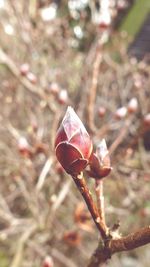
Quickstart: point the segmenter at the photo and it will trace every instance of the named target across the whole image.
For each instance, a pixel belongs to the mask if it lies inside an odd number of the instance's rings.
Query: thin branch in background
[[[46,96],[44,92],[41,88],[36,85],[36,86],[30,83],[30,82],[26,77],[22,77],[19,70],[11,58],[0,48],[0,64],[4,64],[19,81],[27,90],[36,95],[44,101],[45,101],[50,110],[54,113],[55,111],[54,105],[52,108],[52,104],[51,106],[50,101],[48,101]]]
[[[122,127],[117,137],[110,147],[109,150],[109,154],[115,153],[114,152],[121,143],[125,138],[129,131],[130,126],[133,120],[133,118],[131,119],[126,121],[126,122],[123,128]]]
[[[107,228],[105,218],[105,214],[104,201],[103,186],[103,180],[95,180],[95,189],[97,201],[97,205],[101,221],[102,221],[106,228]]]
[[[53,162],[51,158],[48,158],[44,165],[44,166],[39,176],[38,181],[36,185],[36,188],[38,192],[41,190],[44,184],[44,182],[49,171],[51,167],[52,163]]]
[[[19,240],[17,245],[16,247],[17,249],[13,259],[12,260],[12,264],[11,262],[10,267],[19,267],[23,264],[22,263],[24,256],[24,252],[25,246],[30,237],[34,234],[37,229],[37,225],[33,225],[29,228],[26,229],[28,230],[24,232]]]
[[[88,126],[89,124],[90,129],[94,130],[95,129],[94,120],[94,108],[96,96],[98,81],[99,71],[100,65],[102,61],[102,52],[101,54],[102,45],[100,41],[99,40],[96,50],[95,61],[93,66],[92,83],[92,84],[89,90],[87,110]]]
[[[66,181],[58,194],[55,201],[51,207],[49,208],[45,221],[45,226],[49,226],[54,222],[54,218],[57,210],[58,210],[62,203],[65,199],[69,191],[71,186],[71,182],[73,181],[70,180],[68,181]]]

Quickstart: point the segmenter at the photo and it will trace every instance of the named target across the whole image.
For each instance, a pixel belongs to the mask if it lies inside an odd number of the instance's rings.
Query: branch
[[[95,180],[95,189],[97,201],[97,205],[100,217],[100,218],[106,226],[105,219],[105,215],[104,206],[104,202],[103,187],[103,180]]]
[[[72,177],[78,188],[78,189],[82,195],[90,212],[95,224],[99,231],[103,240],[106,240],[108,236],[108,228],[107,230],[106,226],[100,218],[98,210],[94,202],[91,194],[89,190],[83,177],[83,174],[77,176],[76,177]]]
[[[101,51],[102,45],[100,41],[99,41],[97,46],[95,58],[93,69],[92,82],[90,89],[89,87],[88,104],[88,111],[87,109],[88,123],[90,128],[93,129],[95,128],[94,123],[94,107],[96,96],[97,86],[98,84],[99,70],[102,59],[102,55]]]
[[[114,239],[108,240],[103,247],[101,243],[99,243],[98,247],[94,253],[88,266],[89,267],[97,267],[101,264],[105,262],[109,259],[110,259],[113,254],[118,252],[131,250],[145,245],[149,243],[150,243],[150,224],[148,227],[142,228],[137,231],[126,236],[118,239]]]

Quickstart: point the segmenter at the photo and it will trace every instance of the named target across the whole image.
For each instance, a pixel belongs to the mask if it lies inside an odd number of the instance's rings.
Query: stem
[[[105,220],[104,202],[103,187],[103,180],[95,180],[95,188],[97,201],[97,205],[99,213],[99,214],[101,220],[105,226],[107,228]]]
[[[145,245],[149,243],[150,243],[150,226],[147,226],[147,227],[140,229],[137,231],[126,236],[121,238],[108,240],[108,242],[102,247],[100,242],[99,244],[95,252],[94,252],[89,264],[88,267],[97,267],[101,264],[105,263],[108,259],[110,259],[113,254],[119,252],[124,251],[128,251]]]
[[[107,229],[105,224],[101,221],[98,210],[93,200],[91,193],[88,188],[86,184],[85,180],[82,173],[80,175],[72,177],[75,183],[83,197],[90,212],[95,224],[99,231],[103,240],[106,240],[108,237],[108,229]]]

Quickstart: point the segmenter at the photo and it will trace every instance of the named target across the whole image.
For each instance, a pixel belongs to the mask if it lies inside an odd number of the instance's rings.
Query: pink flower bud
[[[138,102],[136,98],[133,98],[129,101],[128,106],[128,111],[129,113],[133,113],[137,111],[138,107]]]
[[[20,71],[21,75],[26,76],[29,71],[29,67],[30,68],[28,63],[25,63],[20,66]]]
[[[128,7],[128,3],[127,2],[123,0],[119,0],[117,3],[117,7],[118,11],[121,11],[127,8]]]
[[[28,72],[26,76],[27,76],[28,80],[33,84],[36,84],[37,83],[37,79],[35,75],[31,72]]]
[[[48,91],[54,95],[58,95],[58,94],[60,91],[60,86],[56,83],[54,82],[50,84],[48,88]]]
[[[48,256],[47,255],[43,263],[42,267],[53,267],[54,265],[52,258]]]
[[[126,107],[122,107],[118,109],[117,110],[115,113],[115,118],[119,120],[125,118],[127,114],[127,108]]]
[[[21,155],[23,155],[25,157],[31,157],[32,156],[32,152],[29,144],[26,138],[22,137],[20,137],[18,141],[18,149]]]
[[[94,152],[93,154],[90,161],[90,170],[88,172],[89,176],[90,176],[96,179],[100,179],[106,177],[110,172],[112,168],[110,166],[110,158],[108,152],[107,146],[104,138],[100,143],[98,147],[97,146],[96,155]]]
[[[93,149],[93,146],[90,137],[85,128],[83,124],[77,115],[71,107],[68,107],[67,111],[63,120],[57,132],[55,143],[55,149],[57,158],[66,172],[72,175],[76,175],[80,173],[80,172],[84,170],[88,163]]]
[[[104,107],[100,107],[98,110],[98,114],[100,118],[101,116],[101,118],[105,116],[106,112],[106,108]]]
[[[67,104],[68,100],[68,95],[67,90],[63,89],[64,90],[61,90],[58,96],[58,102],[63,105],[66,104]]]

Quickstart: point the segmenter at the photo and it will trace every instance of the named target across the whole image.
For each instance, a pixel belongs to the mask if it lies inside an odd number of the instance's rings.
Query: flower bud
[[[58,96],[58,102],[63,105],[67,104],[68,100],[68,95],[67,90],[63,89],[64,90],[61,90]]]
[[[37,82],[37,78],[32,72],[28,72],[26,76],[27,76],[27,78],[32,84],[36,84]]]
[[[149,113],[145,115],[144,118],[144,125],[146,126],[150,126],[150,113]]]
[[[106,108],[105,107],[101,107],[98,109],[98,113],[99,117],[103,118],[105,116],[106,112]]]
[[[100,179],[106,177],[110,172],[112,168],[110,166],[110,158],[108,152],[107,146],[104,138],[100,143],[98,147],[97,148],[96,153],[93,153],[93,154],[90,161],[90,170],[88,172],[89,176],[90,176],[96,179]]]
[[[129,113],[133,113],[137,111],[138,107],[138,103],[137,98],[133,98],[129,101],[128,106],[128,111]]]
[[[68,107],[67,111],[63,120],[59,128],[56,136],[55,145],[55,149],[57,158],[60,163],[67,173],[71,174],[72,175],[76,175],[83,171],[87,165],[89,161],[93,148],[93,146],[90,137],[85,128],[83,124],[77,115],[71,107]]]
[[[32,156],[32,152],[29,144],[26,138],[22,137],[20,137],[18,141],[18,149],[21,155],[23,155],[25,157],[31,157]]]
[[[117,109],[115,113],[115,118],[119,120],[120,120],[126,117],[127,113],[127,108],[126,107],[122,107],[118,109]]]
[[[57,96],[60,91],[60,86],[55,82],[53,82],[49,85],[48,90],[48,91],[54,95],[56,95]]]
[[[42,267],[53,267],[54,265],[52,258],[50,256],[46,256],[46,258],[44,260]]]
[[[20,68],[20,72],[22,76],[26,76],[28,74],[29,70],[29,68],[30,68],[28,63],[25,63],[21,65]]]

